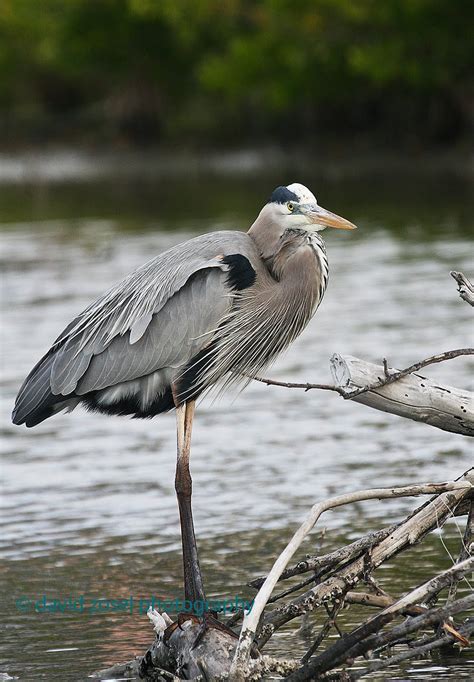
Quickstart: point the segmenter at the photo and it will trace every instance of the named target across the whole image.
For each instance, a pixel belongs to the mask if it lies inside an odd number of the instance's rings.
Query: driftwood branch
[[[334,355],[331,359],[331,370],[336,384],[352,392],[351,399],[367,406],[414,420],[423,422],[443,430],[469,436],[474,436],[474,396],[471,392],[444,385],[414,373],[422,363],[417,363],[407,370],[400,371],[392,370],[349,356]],[[466,356],[470,349],[461,349]]]
[[[306,391],[316,389],[336,392],[345,399],[353,400],[373,408],[432,425],[447,431],[470,436],[474,436],[474,397],[471,392],[440,384],[414,373],[427,366],[463,356],[474,355],[474,348],[463,348],[444,352],[421,360],[401,370],[389,369],[385,358],[382,367],[350,356],[333,355],[330,362],[334,384],[287,382],[255,376],[255,380],[270,386],[299,389]]]
[[[318,572],[328,568],[333,568],[342,563],[353,559],[370,550],[375,545],[384,539],[395,530],[396,524],[382,530],[370,533],[348,545],[322,556],[307,557],[292,567],[283,571],[279,580],[284,580],[303,573],[310,572]],[[249,586],[259,589],[263,584],[266,578],[262,577],[248,582]]]
[[[444,385],[416,374],[422,367],[467,355],[474,355],[474,348],[460,348],[431,356],[400,370],[389,369],[385,358],[382,367],[351,356],[333,355],[330,363],[334,384],[318,384],[307,382],[279,381],[262,377],[253,377],[253,379],[267,385],[301,389],[305,391],[316,389],[337,393],[345,399],[354,401],[373,408],[425,423],[438,428],[465,436],[474,436],[474,395],[470,392]]]
[[[332,391],[337,393],[346,399],[351,399],[360,394],[392,383],[427,366],[462,356],[470,355],[474,355],[474,348],[463,348],[444,352],[429,357],[415,363],[402,370],[393,370],[393,374],[388,374],[387,360],[383,359],[383,372],[385,376],[377,378],[376,382],[363,388],[358,388],[351,391],[344,387],[331,384],[304,382],[286,382],[253,375],[252,379],[258,382],[271,386],[300,389],[307,391],[315,389]]]
[[[244,680],[252,643],[264,609],[278,580],[292,557],[324,511],[344,505],[360,501],[374,499],[382,499],[425,494],[445,493],[458,491],[467,492],[472,488],[472,482],[466,480],[455,482],[439,484],[425,484],[399,487],[374,489],[355,492],[335,497],[313,506],[310,513],[276,561],[254,600],[252,610],[245,614],[239,641],[230,671],[231,678],[236,680]]]
[[[474,307],[474,286],[466,276],[462,272],[451,271],[450,274],[454,278],[458,285],[458,290],[460,297],[470,305]]]

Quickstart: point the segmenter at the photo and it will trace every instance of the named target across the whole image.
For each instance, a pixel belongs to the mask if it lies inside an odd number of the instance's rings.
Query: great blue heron
[[[138,269],[103,295],[70,323],[31,372],[20,389],[13,413],[13,423],[32,427],[62,410],[72,411],[80,402],[92,411],[145,418],[176,408],[177,428],[177,460],[175,484],[180,515],[183,555],[185,598],[194,602],[205,599],[193,525],[191,502],[192,483],[189,468],[191,433],[196,398],[212,386],[248,381],[266,366],[301,333],[321,302],[328,281],[328,264],[324,242],[318,233],[327,227],[354,229],[353,224],[319,206],[313,194],[303,185],[296,183],[276,188],[248,232],[220,231],[196,237],[169,249]]]

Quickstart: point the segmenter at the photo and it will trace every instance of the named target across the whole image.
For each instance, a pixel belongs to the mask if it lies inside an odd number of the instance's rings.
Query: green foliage
[[[472,25],[472,3],[452,0],[237,0],[3,0],[0,4],[0,116],[13,118],[58,115],[74,111],[79,118],[86,114],[85,127],[102,118],[132,137],[141,126],[146,133],[159,130],[164,138],[201,137],[213,141],[231,137],[282,134],[292,125],[295,137],[330,128],[337,130],[408,129],[432,128],[428,133],[436,136],[448,129],[455,135],[467,127],[470,80],[473,64],[473,49],[467,26]]]

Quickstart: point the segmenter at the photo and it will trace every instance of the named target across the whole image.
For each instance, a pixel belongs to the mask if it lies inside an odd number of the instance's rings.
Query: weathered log
[[[355,401],[373,408],[425,423],[443,430],[463,435],[474,436],[474,396],[471,392],[444,385],[417,374],[409,374],[396,381],[362,393],[350,398]],[[333,378],[338,387],[351,391],[373,385],[384,378],[387,369],[382,366],[367,362],[354,357],[335,354],[330,361]],[[387,370],[391,373],[397,370]]]

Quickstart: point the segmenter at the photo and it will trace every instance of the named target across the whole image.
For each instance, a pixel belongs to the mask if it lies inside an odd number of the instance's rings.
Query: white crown
[[[311,191],[303,185],[299,183],[294,183],[287,186],[287,189],[297,195],[300,203],[308,203],[317,204],[317,200]]]

